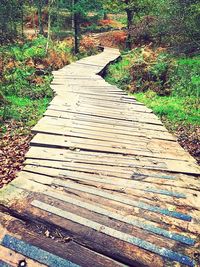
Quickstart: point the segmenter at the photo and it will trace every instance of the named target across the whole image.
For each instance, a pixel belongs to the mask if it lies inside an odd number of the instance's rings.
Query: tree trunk
[[[103,18],[105,20],[107,20],[108,19],[108,15],[106,11],[104,11]]]
[[[38,12],[38,16],[39,30],[39,34],[45,35],[44,34],[44,32],[42,18],[42,0],[37,0],[37,6]]]
[[[131,29],[133,20],[134,12],[131,10],[127,8],[126,10],[127,16],[127,32],[128,30],[127,34],[126,47],[126,48],[130,50],[132,49],[132,44]]]
[[[74,53],[77,54],[79,53],[79,39],[80,35],[79,20],[79,13],[73,8],[74,9],[73,12],[74,28]],[[76,4],[77,4],[78,0],[73,0],[74,7],[73,5],[74,8]]]
[[[51,36],[50,37],[51,33],[51,16],[52,8],[54,0],[50,0],[49,2],[48,13],[48,33],[47,38],[46,51],[46,55],[48,52],[49,44]]]
[[[24,10],[23,3],[21,3],[22,7],[21,5],[21,33],[23,39],[24,36]]]

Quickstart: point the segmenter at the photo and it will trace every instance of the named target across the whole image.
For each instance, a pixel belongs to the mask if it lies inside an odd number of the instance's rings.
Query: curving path
[[[175,139],[166,129],[152,111],[116,87],[109,84],[97,74],[102,71],[107,64],[119,57],[119,50],[106,48],[101,54],[83,59],[54,73],[52,87],[56,94],[44,116],[32,130],[35,134],[26,157],[24,170],[18,174],[18,178],[0,192],[1,211],[0,216],[0,266],[51,266],[55,267],[70,266],[150,266],[154,267],[167,266],[200,266],[200,181],[198,177],[200,171],[193,158],[179,146]]]

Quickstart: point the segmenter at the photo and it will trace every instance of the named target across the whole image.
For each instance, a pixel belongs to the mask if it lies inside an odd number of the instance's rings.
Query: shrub
[[[111,47],[117,47],[121,49],[124,49],[126,44],[127,33],[123,31],[114,31],[107,34],[105,34],[99,37],[101,45]]]
[[[122,24],[119,22],[115,20],[109,19],[105,19],[103,20],[99,20],[98,23],[99,26],[103,26],[106,27],[106,26],[111,28],[112,30],[112,28],[116,29],[120,29],[122,28]]]
[[[86,36],[82,38],[80,42],[80,51],[82,54],[86,54],[91,55],[97,52],[98,48],[98,42],[94,39],[87,36]]]
[[[173,89],[174,89],[173,93],[174,95],[187,96],[196,96],[199,100],[200,94],[200,58],[198,57],[194,57],[190,58],[181,58],[177,60],[177,65],[174,71],[173,78],[173,85],[174,83]]]
[[[131,27],[130,32],[132,40],[133,46],[141,44],[148,44],[151,42],[155,41],[154,27],[157,25],[157,19],[153,16],[144,16],[140,21]]]

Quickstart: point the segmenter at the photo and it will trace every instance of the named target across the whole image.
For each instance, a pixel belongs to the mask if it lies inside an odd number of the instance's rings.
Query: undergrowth
[[[6,123],[10,123],[12,120],[17,121],[25,126],[30,127],[37,123],[38,119],[42,116],[53,96],[53,92],[50,86],[52,79],[52,71],[57,70],[77,59],[97,52],[96,43],[88,37],[81,40],[80,53],[76,58],[73,54],[73,43],[71,37],[62,41],[51,41],[49,45],[48,53],[46,53],[46,46],[47,38],[40,36],[25,41],[0,47],[0,125],[3,131],[4,131]]]
[[[134,95],[138,101],[142,102],[153,110],[166,124],[170,130],[174,131],[182,126],[200,126],[200,120],[200,64],[199,57],[187,58],[177,58],[169,54],[163,49],[161,48],[153,50],[148,47],[133,49],[130,53],[124,53],[120,61],[109,67],[106,79],[111,83],[116,85]]]

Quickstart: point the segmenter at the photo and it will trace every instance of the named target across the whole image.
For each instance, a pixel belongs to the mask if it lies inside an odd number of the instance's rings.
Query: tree
[[[200,48],[200,4],[199,0],[153,0],[153,3],[151,11],[154,16],[156,16],[158,22],[154,30],[155,34],[159,37],[161,43],[167,44],[171,49],[173,51],[177,53],[187,53],[185,54],[196,53]]]
[[[9,39],[10,40],[14,39],[17,35],[18,31],[18,27],[17,26],[22,20],[22,16],[23,2],[22,4],[20,0],[11,0],[9,1],[5,0],[1,0],[0,5],[0,42],[4,42],[4,41]]]
[[[136,15],[137,16],[139,16],[142,11],[149,5],[149,0],[103,0],[102,3],[102,8],[108,12],[108,11],[113,12],[125,12],[127,17],[127,38],[126,45],[127,49],[131,49],[132,47],[133,39],[132,41],[131,30],[132,26],[135,22]]]
[[[47,38],[46,51],[47,54],[48,50],[50,38],[51,32],[51,19],[52,9],[55,2],[55,0],[49,0],[48,7],[48,31]]]
[[[79,45],[81,36],[81,32],[80,25],[83,19],[87,17],[89,12],[99,12],[99,11],[102,6],[101,7],[101,2],[97,1],[89,0],[71,0],[71,9],[73,21],[74,31],[74,50],[75,54],[79,53]]]
[[[74,50],[75,54],[78,54],[79,53],[80,31],[80,12],[79,8],[80,10],[79,1],[77,0],[72,0],[72,15],[73,19],[74,35]]]
[[[42,10],[44,6],[45,2],[44,0],[34,0],[35,4],[37,8],[38,17],[39,27],[39,34],[44,35],[44,28],[42,18]]]

